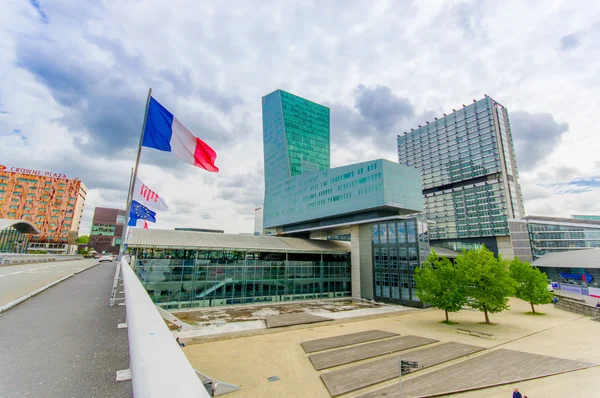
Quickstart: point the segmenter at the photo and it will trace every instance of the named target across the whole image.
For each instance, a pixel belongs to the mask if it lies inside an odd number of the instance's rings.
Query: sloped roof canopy
[[[533,262],[532,265],[538,267],[578,268],[600,268],[600,248],[592,248],[588,249],[584,249],[567,251],[563,252],[549,253],[544,255]]]
[[[299,253],[348,253],[351,249],[350,242],[319,240],[314,240],[273,236],[247,236],[234,234],[208,233],[168,230],[131,228],[131,236],[127,240],[128,246],[132,248],[151,248],[174,249],[203,250],[226,250]]]
[[[39,234],[40,232],[35,226],[35,225],[30,222],[26,220],[2,219],[0,219],[0,231],[7,229],[12,226],[14,228],[18,231],[22,233],[31,234]]]

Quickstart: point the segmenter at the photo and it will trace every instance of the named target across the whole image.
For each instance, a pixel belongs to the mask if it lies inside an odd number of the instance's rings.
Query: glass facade
[[[518,174],[507,110],[491,98],[486,97],[443,117],[398,137],[398,153],[399,163],[421,169],[423,194],[428,220],[435,222],[430,225],[430,239],[437,240],[509,235],[508,219],[522,216],[524,212],[522,196],[518,182]]]
[[[154,302],[165,309],[216,306],[247,303],[268,302],[323,298],[346,297],[351,296],[351,269],[349,253],[327,254],[301,253],[282,253],[262,252],[168,249],[153,249],[137,248],[132,250],[137,259],[134,269],[140,280]]]
[[[414,270],[426,261],[430,251],[427,223],[417,218],[374,224],[372,245],[373,250],[374,288],[375,300],[385,302],[413,305],[419,301],[415,293]]]
[[[323,106],[280,90],[278,90],[262,98],[263,118],[263,131],[265,186],[266,191],[272,186],[281,183],[290,177],[298,175],[308,171],[327,170],[330,166],[330,117],[329,108]]]
[[[591,248],[600,248],[600,223],[589,220],[577,221],[577,219],[541,217],[532,216],[521,220],[510,220],[510,228],[512,245],[515,255],[524,261],[533,261],[548,253],[559,252]]]
[[[360,163],[317,172],[308,172],[290,178],[281,183],[269,187],[265,196],[264,213],[264,227],[268,228],[297,223],[322,218],[326,218],[389,206],[397,208],[400,203],[405,214],[419,212],[424,210],[421,193],[419,171],[390,161],[380,159],[375,161]]]
[[[26,253],[28,244],[28,235],[24,234],[20,232],[16,229],[11,226],[4,229],[0,230],[0,253]]]
[[[530,236],[532,251],[534,260],[548,253],[596,247],[600,247],[600,225],[596,227],[570,226],[528,223],[528,227]]]

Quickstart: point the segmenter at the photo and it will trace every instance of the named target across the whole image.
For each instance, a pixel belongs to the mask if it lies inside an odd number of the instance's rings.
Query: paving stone
[[[343,335],[321,339],[308,341],[301,343],[303,348],[306,353],[309,353],[361,343],[377,340],[390,337],[398,336],[398,334],[379,330],[371,330],[367,331]]]
[[[291,314],[287,314],[271,316],[265,318],[267,328],[271,328],[289,326],[293,325],[313,323],[320,322],[328,321],[331,319],[304,313],[293,313]]]
[[[398,360],[418,361],[419,369],[411,369],[411,372],[420,370],[429,367],[480,351],[485,348],[453,342],[449,342],[435,346],[424,348],[409,352],[404,353],[400,353],[396,356],[375,361],[321,374],[321,378],[331,395],[335,396],[343,394],[388,380],[398,377],[399,373]]]
[[[586,368],[599,366],[596,364],[504,349],[500,349],[484,355],[417,377],[402,382],[403,398],[436,396],[506,384],[517,383],[523,381]],[[360,398],[391,397],[400,397],[399,385],[396,383],[387,387],[376,390],[360,396]],[[486,396],[483,392],[481,396]]]
[[[316,370],[320,370],[387,354],[437,342],[438,340],[409,335],[392,338],[382,341],[375,342],[352,347],[348,347],[322,353],[315,354],[308,356]]]

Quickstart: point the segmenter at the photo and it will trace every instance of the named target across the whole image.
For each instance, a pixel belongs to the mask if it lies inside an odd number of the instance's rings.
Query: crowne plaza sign
[[[56,173],[48,171],[37,170],[33,169],[29,169],[16,167],[12,167],[8,168],[8,167],[4,165],[0,165],[0,171],[8,171],[18,173],[27,174],[46,177],[61,178],[67,179],[67,174]]]

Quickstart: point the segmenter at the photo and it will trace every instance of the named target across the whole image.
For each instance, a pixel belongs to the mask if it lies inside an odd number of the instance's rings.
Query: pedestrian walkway
[[[117,324],[125,321],[125,307],[117,305],[110,307],[109,302],[116,263],[101,264],[74,276],[0,315],[0,394],[2,398],[25,397],[63,398],[68,397],[132,397],[131,382],[115,383],[116,371],[129,368],[127,329],[117,329]]]

